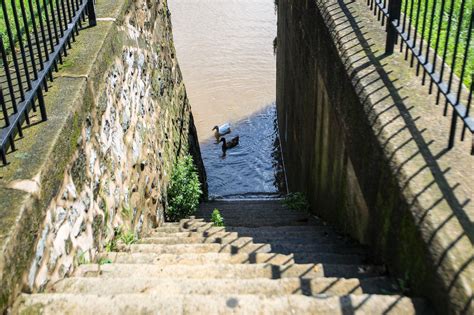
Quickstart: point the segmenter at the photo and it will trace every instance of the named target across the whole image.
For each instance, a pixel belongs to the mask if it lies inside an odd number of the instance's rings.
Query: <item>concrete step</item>
[[[219,264],[185,265],[125,264],[107,264],[103,265],[91,264],[86,264],[78,267],[75,272],[75,276],[84,276],[88,277],[100,276],[105,278],[138,277],[152,277],[165,278],[171,275],[176,278],[182,278],[203,279],[214,278],[218,279],[227,278],[239,279],[264,278],[273,279],[294,277],[301,278],[331,277],[344,278],[359,278],[376,277],[381,275],[376,268],[371,266],[341,265],[303,264],[276,265],[268,264]]]
[[[294,243],[289,243],[284,241],[282,242],[267,242],[272,245],[272,250],[275,252],[287,254],[292,253],[332,253],[354,255],[358,255],[365,256],[367,251],[359,247],[350,245],[336,244],[327,244],[319,242],[315,243],[302,243],[298,244]]]
[[[148,278],[116,278],[112,279],[94,278],[67,278],[60,281],[53,286],[49,292],[95,294],[111,295],[129,293],[150,293],[164,295],[197,294],[203,295],[220,294],[256,294],[266,296],[301,294],[311,296],[319,294],[338,295],[370,293],[374,294],[386,290],[396,291],[390,286],[390,281],[384,278],[362,279],[325,278],[307,279],[290,278],[273,280],[264,278],[258,279],[183,279],[146,277]]]
[[[130,251],[133,253],[145,253],[168,254],[204,253],[229,253],[233,254],[242,253],[271,253],[271,245],[267,244],[256,244],[249,242],[244,243],[233,245],[235,244],[180,244],[174,245],[152,244],[134,244],[130,246]]]
[[[363,265],[369,263],[367,256],[359,255],[327,253],[301,252],[303,253],[296,253],[292,254],[295,262],[304,264],[307,263],[315,263],[332,264],[355,265]],[[279,252],[274,250],[273,250],[273,252]]]
[[[161,226],[163,227],[167,227],[180,226],[180,222],[165,222],[164,224],[163,222]],[[186,222],[190,222],[188,221],[190,220],[186,221]]]
[[[146,244],[164,244],[168,245],[187,244],[210,244],[214,243],[221,244],[225,244],[240,245],[250,243],[254,240],[250,237],[196,237],[148,237],[140,240],[139,243]]]
[[[270,215],[273,213],[280,211],[289,212],[293,211],[289,209],[283,204],[282,200],[239,200],[237,201],[213,201],[202,203],[199,206],[197,213],[197,217],[202,214],[211,213],[216,207],[221,213],[228,214],[226,213],[245,212],[251,214],[259,215],[263,214]]]
[[[175,233],[183,231],[179,225],[176,226],[161,226],[154,229],[153,232],[170,233]]]
[[[276,214],[269,216],[257,216],[249,217],[245,215],[223,215],[225,226],[244,226],[248,227],[271,226],[300,225],[317,225],[320,223],[318,221],[304,214],[292,213],[285,214]],[[210,215],[203,217],[207,221],[211,220]],[[195,223],[189,221],[186,225],[188,226]]]
[[[298,226],[274,226],[252,227],[241,227],[235,226],[219,227],[215,227],[210,223],[200,223],[198,224],[192,225],[188,228],[173,226],[157,227],[151,234],[163,232],[168,233],[191,232],[206,232],[209,234],[219,232],[237,232],[246,236],[258,235],[265,236],[278,234],[287,236],[292,235],[292,237],[297,237],[306,233],[312,233],[316,232],[323,233],[335,233],[333,229],[323,226],[308,225]]]
[[[316,298],[299,295],[290,295],[266,298],[255,295],[176,295],[142,294],[97,295],[83,294],[35,294],[31,295],[23,295],[14,306],[13,313],[29,314],[33,313],[50,314],[57,314],[66,310],[68,314],[199,314],[302,314],[385,314],[389,313],[409,315],[427,313],[423,302],[400,296],[360,295],[352,295],[328,297],[320,296]]]
[[[366,256],[354,254],[343,254],[320,252],[305,252],[301,253],[292,253],[295,263],[318,263],[331,264],[354,265],[359,265],[370,264],[370,260]],[[285,254],[284,252],[272,251],[276,253]]]
[[[284,237],[280,236],[268,237],[256,235],[257,236],[248,236],[241,235],[241,237],[252,237],[254,240],[254,242],[263,243],[268,243],[275,244],[280,243],[297,244],[317,244],[336,245],[349,246],[361,248],[365,248],[357,242],[347,237],[341,236],[337,234],[331,233],[306,233],[298,237]]]
[[[231,237],[235,238],[239,236],[237,232],[226,232],[225,230],[221,229],[220,231],[212,232],[193,232],[189,231],[173,232],[174,233],[168,232],[159,232],[153,231],[155,232],[150,233],[149,237],[155,238],[164,237],[178,238],[191,237]]]
[[[266,227],[257,228],[241,227],[229,227],[226,229],[230,232],[235,232],[249,234],[256,234],[264,235],[267,233],[274,235],[276,233],[292,233],[290,234],[296,233],[296,235],[299,233],[304,235],[305,233],[318,232],[322,232],[335,233],[335,230],[328,226],[319,226],[313,225],[315,226],[288,226]]]
[[[168,265],[177,264],[188,265],[211,264],[256,264],[267,263],[277,265],[294,264],[293,255],[286,255],[270,253],[240,253],[236,254],[224,253],[215,253],[193,254],[188,253],[179,255],[173,254],[139,253],[126,253],[120,252],[118,253],[108,253],[105,257],[110,259],[113,263],[124,264],[145,264]]]
[[[278,239],[286,239],[313,238],[342,241],[347,241],[350,239],[329,227],[313,226],[294,226],[266,227],[257,228],[243,227],[233,227],[229,226],[226,230],[228,232],[235,232],[239,234],[239,236],[247,236],[257,238]]]
[[[270,243],[273,252],[289,254],[294,253],[308,253],[312,252],[319,253],[334,253],[352,255],[360,255],[365,257],[365,252],[362,248],[342,243],[337,244],[325,244],[327,243],[318,244],[316,240],[303,240],[308,242],[306,243],[287,242],[284,240],[264,243]],[[253,243],[253,238],[249,237],[178,237],[150,237],[139,240],[139,244],[160,244],[167,245],[190,244],[214,244],[212,243],[227,245],[241,246],[246,244]]]

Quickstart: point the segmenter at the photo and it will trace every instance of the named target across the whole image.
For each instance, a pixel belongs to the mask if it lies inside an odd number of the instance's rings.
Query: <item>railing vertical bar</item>
[[[441,68],[439,78],[437,84],[441,83],[443,80],[446,58],[447,58],[448,44],[450,39],[450,35],[452,20],[452,18],[454,10],[454,0],[451,0],[448,22],[446,34],[446,38],[445,42],[441,64]],[[439,104],[440,96],[441,92],[440,89],[438,89],[436,101],[437,104]],[[442,21],[441,19],[440,24]]]
[[[463,83],[466,72],[468,56],[473,53],[470,49],[469,50],[472,37],[473,28],[474,20],[474,15],[472,11],[471,12],[470,20],[466,42],[465,50],[463,56],[460,79],[460,83],[458,87],[457,93],[457,98],[456,104],[459,104],[461,101],[463,86],[462,81]],[[471,78],[471,82],[473,80],[472,76]]]
[[[42,49],[39,37],[38,30],[36,23],[36,21],[32,0],[28,0],[28,3],[29,11],[32,23],[32,26],[37,48],[39,61],[41,66],[40,70],[44,70],[44,64],[43,60]],[[41,14],[41,11],[37,13]]]
[[[87,10],[88,18],[89,22],[89,26],[91,26],[92,27],[97,25],[96,15],[95,10],[94,0],[85,0],[88,1]]]
[[[63,19],[63,16],[61,12],[60,0],[55,0],[57,1],[54,1],[56,5],[56,10],[55,12],[57,16],[58,20],[59,27],[61,36],[62,37],[64,36],[64,32],[67,28],[67,23],[65,20],[65,16]],[[63,22],[66,23],[66,26],[63,26]]]
[[[423,16],[422,30],[420,38],[420,47],[419,51],[418,56],[421,56],[423,53],[423,45],[425,36],[427,16],[428,10],[428,0],[425,0],[425,5],[424,9]],[[417,65],[416,74],[418,77],[420,68],[420,63],[418,61]],[[429,46],[427,46],[427,50],[429,50]]]
[[[78,11],[80,8],[80,1],[78,0],[73,0],[73,5],[75,12],[79,12]],[[83,14],[81,14],[81,18],[78,20],[79,26],[79,28],[82,28],[83,18]]]
[[[49,5],[51,14],[51,22],[53,23],[53,27],[55,38],[56,43],[53,45],[52,43],[52,52],[54,49],[54,45],[55,45],[59,44],[60,32],[60,31],[57,26],[55,13],[53,5],[53,1],[49,1]],[[48,0],[44,0],[44,5],[46,9],[48,1]],[[49,18],[47,13],[46,16],[48,23],[49,25]]]
[[[41,88],[39,88],[38,91],[37,97],[39,105],[42,121],[46,121],[47,120],[47,116],[46,109],[45,105],[43,92]]]
[[[451,69],[448,82],[448,88],[447,93],[448,95],[451,91],[454,75],[454,71],[456,67],[457,58],[459,45],[460,41],[460,37],[462,30],[462,25],[464,17],[464,12],[466,1],[462,0],[461,3],[459,19],[458,25],[455,38],[455,43],[454,50],[452,58]],[[464,75],[465,67],[463,67],[462,70],[462,74],[460,78],[461,80]],[[467,53],[464,56],[464,61],[466,61]],[[459,86],[461,87],[462,85],[462,81],[461,81]]]
[[[18,59],[16,53],[15,44],[13,35],[10,24],[9,22],[5,23],[10,46],[11,53],[16,75],[17,80],[20,93],[20,97],[23,101],[25,96],[24,93],[23,84],[19,67]],[[3,14],[6,21],[9,21],[8,14],[8,11],[6,5],[6,1],[1,1]],[[15,94],[13,93],[12,92],[11,97],[13,99],[15,98]],[[8,67],[8,63],[7,63],[3,66]],[[16,108],[15,110],[15,114],[17,112]]]
[[[65,6],[64,0],[61,0],[61,5],[63,17],[64,17],[65,29],[66,30],[68,29],[68,25],[69,23],[67,20],[67,14]],[[70,38],[66,38],[67,45],[69,49],[71,49],[71,45]],[[74,32],[71,32],[71,36],[74,42]],[[65,55],[67,55],[66,46],[65,48]],[[56,0],[58,1],[60,0]]]
[[[437,1],[434,1],[432,7],[430,20],[430,24],[428,37],[427,46],[425,57],[425,65],[428,63],[432,37],[434,25],[433,25],[435,18],[436,7]],[[424,85],[426,80],[426,76],[427,72],[425,71],[423,72],[422,85]]]
[[[34,81],[38,79],[38,74],[36,66],[35,55],[31,39],[31,37],[28,24],[29,24],[27,19],[26,12],[24,4],[24,1],[20,1],[20,9],[24,26],[26,39],[27,39],[27,44],[30,55],[30,61],[33,72],[34,77]],[[20,28],[19,31],[21,31]]]
[[[401,9],[401,0],[390,0],[389,5],[388,11],[389,11],[388,19],[386,27],[387,31],[387,37],[386,42],[385,53],[388,55],[393,53],[397,38],[398,35],[392,23],[393,21],[397,20],[399,24]]]
[[[432,68],[431,74],[435,73],[436,69],[437,61],[439,55],[438,50],[439,52],[439,47],[441,40],[441,33],[443,17],[443,13],[445,8],[445,4],[446,0],[442,0],[441,3],[440,14],[437,32],[437,37],[435,46],[435,50],[433,55]],[[431,94],[432,92],[433,84],[433,80],[430,81],[429,93]]]
[[[418,35],[419,18],[420,18],[421,5],[420,1],[417,1],[417,6],[415,22],[414,33],[413,42],[414,46],[416,46]],[[411,55],[410,66],[413,67],[414,65],[414,60],[415,56],[413,52]]]
[[[462,31],[462,24],[464,16],[464,14],[465,0],[462,0],[461,3],[459,19],[458,25],[456,30],[454,51],[452,57],[451,67],[447,86],[447,90],[446,95],[448,95],[451,91],[454,76],[454,72],[456,68],[458,50],[460,38],[460,35]],[[446,100],[443,114],[446,116],[447,115],[448,105],[448,101]],[[462,87],[462,81],[458,82]],[[462,79],[463,74],[460,79],[461,80],[463,80]],[[458,103],[459,99],[458,97],[457,101]],[[461,70],[464,71],[464,69]]]
[[[3,87],[0,86],[0,102],[2,110],[5,123],[5,127],[9,126],[10,124],[9,117],[5,100],[3,92]]]
[[[411,0],[410,3],[410,7],[408,19],[408,25],[407,30],[408,28],[407,39],[407,43],[406,41],[407,48],[405,52],[405,60],[409,59],[408,58],[409,47],[407,46],[409,45],[408,42],[411,38],[412,23],[412,19],[411,18],[413,15],[414,0]]]
[[[40,1],[35,1],[36,5],[36,9],[38,13],[38,17],[40,28],[43,45],[45,47],[43,47],[45,55],[45,62],[49,61],[48,36],[47,38],[46,34],[47,30],[45,30],[45,26],[44,24],[42,10]],[[52,39],[51,32],[49,32],[49,39],[52,45]],[[47,17],[47,9],[45,6],[45,14]],[[51,45],[51,50],[53,50],[55,46]],[[30,2],[31,4],[31,0],[29,0]]]
[[[6,52],[4,45],[3,39],[0,35],[0,51],[2,55],[2,61],[5,72],[6,77],[9,91],[12,104],[12,107],[14,111],[14,113],[18,113],[17,105],[17,101],[15,97],[15,94],[12,79],[8,62]],[[21,85],[20,88],[21,90]]]
[[[464,117],[463,117],[464,119],[468,117],[469,117],[471,105],[472,99],[473,90],[474,80],[472,80],[471,83],[469,90],[468,99],[466,107],[466,111]],[[468,126],[464,125],[461,136],[461,141],[464,141],[465,137],[465,134],[467,127]]]
[[[6,158],[5,149],[2,147],[0,147],[0,155],[3,165],[7,165],[8,163],[7,159]]]
[[[19,23],[18,14],[16,8],[15,0],[12,0],[11,2],[15,25],[16,25],[16,29],[18,36],[18,41],[20,48],[20,53],[22,58],[23,64],[23,68],[25,75],[28,87],[28,90],[32,88],[30,75],[29,74],[28,64],[26,56],[25,50],[21,33],[21,28]]]
[[[55,44],[54,45],[53,31],[51,27],[51,22],[49,18],[48,6],[46,0],[43,0],[44,9],[47,28],[47,31],[50,43],[51,49],[51,53],[52,51],[53,53]],[[49,71],[49,76],[52,83],[53,79],[52,71]],[[55,60],[53,60],[54,66],[56,71],[58,70],[57,65]],[[57,32],[55,28],[54,31],[56,38],[57,36]],[[39,2],[37,0],[37,4],[40,9]],[[49,60],[49,55],[48,53],[47,60]],[[45,81],[45,85],[47,86],[47,84]]]
[[[407,13],[408,7],[408,3],[407,1],[403,1],[403,20],[402,33],[405,33],[406,25]],[[400,47],[399,51],[402,52],[403,50],[404,42],[402,41],[400,41]]]
[[[383,27],[385,24],[385,14],[382,14],[382,19],[381,21]],[[387,7],[387,0],[383,0],[383,9],[385,10]]]
[[[53,4],[54,0],[49,2],[50,6],[51,16],[51,21],[53,22],[53,26],[55,35],[56,43],[55,45],[58,45],[60,37],[62,37],[62,32],[61,28],[62,28],[61,24],[58,26],[59,21],[56,21],[56,15]],[[60,63],[62,63],[62,55],[60,54],[59,53],[58,58]],[[56,72],[58,70],[56,60],[55,63],[55,68]],[[46,6],[48,0],[44,0]],[[56,8],[57,6],[57,0],[56,2]],[[54,50],[54,46],[52,50],[53,52]]]

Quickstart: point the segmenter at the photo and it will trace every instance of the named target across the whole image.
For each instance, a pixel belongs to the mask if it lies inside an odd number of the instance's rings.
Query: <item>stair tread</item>
[[[130,246],[131,252],[153,252],[158,254],[177,253],[175,254],[194,253],[219,252],[228,252],[232,253],[243,252],[271,252],[271,245],[262,243],[254,243],[249,242],[240,245],[228,244],[219,244],[215,243],[209,244],[178,244],[174,245],[162,244],[134,244]]]
[[[284,264],[293,263],[293,256],[273,253],[240,253],[236,254],[226,253],[196,253],[174,254],[141,253],[129,253],[120,252],[116,253],[109,253],[105,256],[110,259],[115,263],[158,264],[207,264],[211,263],[230,264],[248,264],[261,263]]]
[[[155,229],[146,237],[131,245],[121,247],[122,252],[106,253],[100,257],[111,259],[111,264],[86,264],[78,266],[71,277],[61,280],[50,287],[48,292],[41,294],[22,295],[15,304],[13,313],[41,310],[42,314],[54,314],[66,311],[70,314],[94,314],[157,313],[161,314],[216,313],[340,314],[355,313],[367,314],[392,312],[407,315],[428,312],[424,300],[401,296],[386,274],[385,266],[371,265],[368,261],[368,252],[366,248],[335,230],[320,219],[311,217],[304,213],[291,211],[279,201],[209,202],[201,205],[197,216],[177,222],[168,222]],[[224,217],[226,227],[216,227],[206,221],[214,208],[219,208]]]
[[[275,297],[266,297],[255,295],[174,295],[148,294],[120,294],[113,296],[108,295],[72,294],[34,294],[32,295],[24,295],[15,304],[14,312],[23,313],[33,310],[41,310],[42,314],[54,314],[61,310],[67,309],[69,314],[106,314],[143,313],[152,314],[225,313],[230,312],[242,314],[247,313],[286,313],[309,314],[345,314],[349,312],[372,313],[382,313],[387,312],[409,314],[420,313],[424,311],[424,302],[417,300],[395,295],[391,296],[381,295],[351,295],[331,297],[326,296],[310,297],[298,295],[287,295]]]
[[[192,294],[256,294],[268,296],[292,294],[314,295],[319,294],[339,295],[350,294],[376,293],[383,289],[388,291],[395,292],[389,279],[383,277],[377,278],[363,279],[326,278],[304,279],[293,278],[277,279],[258,278],[252,279],[175,279],[170,274],[170,278],[155,278],[151,277],[141,278],[115,278],[111,279],[97,278],[66,278],[56,283],[49,292],[76,293],[101,294],[114,295],[112,294],[134,293]]]
[[[277,265],[260,263],[262,264],[211,264],[189,265],[178,264],[172,265],[138,264],[108,264],[100,266],[96,264],[88,264],[79,266],[74,273],[75,276],[80,276],[123,277],[125,276],[136,277],[152,276],[157,277],[166,277],[171,274],[177,278],[194,278],[198,279],[209,278],[240,278],[244,279],[261,277],[274,279],[292,277],[304,278],[329,277],[354,278],[364,278],[378,276],[382,275],[384,270],[379,266],[349,265],[311,264],[299,264]]]

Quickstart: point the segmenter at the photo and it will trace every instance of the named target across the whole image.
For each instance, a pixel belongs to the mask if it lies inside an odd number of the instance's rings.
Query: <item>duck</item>
[[[225,137],[222,137],[220,141],[218,142],[222,142],[222,148],[223,156],[226,156],[226,151],[229,149],[233,148],[239,144],[239,136],[237,136],[228,141],[227,142]]]
[[[220,127],[216,125],[212,130],[214,131],[214,136],[216,137],[216,141],[220,142],[219,141],[220,137],[230,133],[231,132],[231,128],[229,123],[226,123],[220,126]]]

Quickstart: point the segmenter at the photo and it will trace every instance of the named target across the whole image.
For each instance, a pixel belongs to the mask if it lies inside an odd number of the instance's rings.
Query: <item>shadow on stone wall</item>
[[[375,258],[386,263],[394,276],[407,279],[414,294],[428,297],[437,307],[440,313],[459,312],[471,307],[472,269],[473,207],[472,174],[466,174],[466,167],[472,164],[469,141],[458,142],[452,151],[446,150],[451,119],[442,116],[442,106],[435,106],[436,95],[430,95],[404,59],[404,53],[397,52],[389,57],[384,55],[385,33],[363,3],[339,0],[330,2],[318,1],[316,5],[307,4],[290,5],[288,1],[279,1],[278,51],[277,56],[277,100],[279,121],[290,191],[304,191],[310,198],[314,211],[373,248]]]

